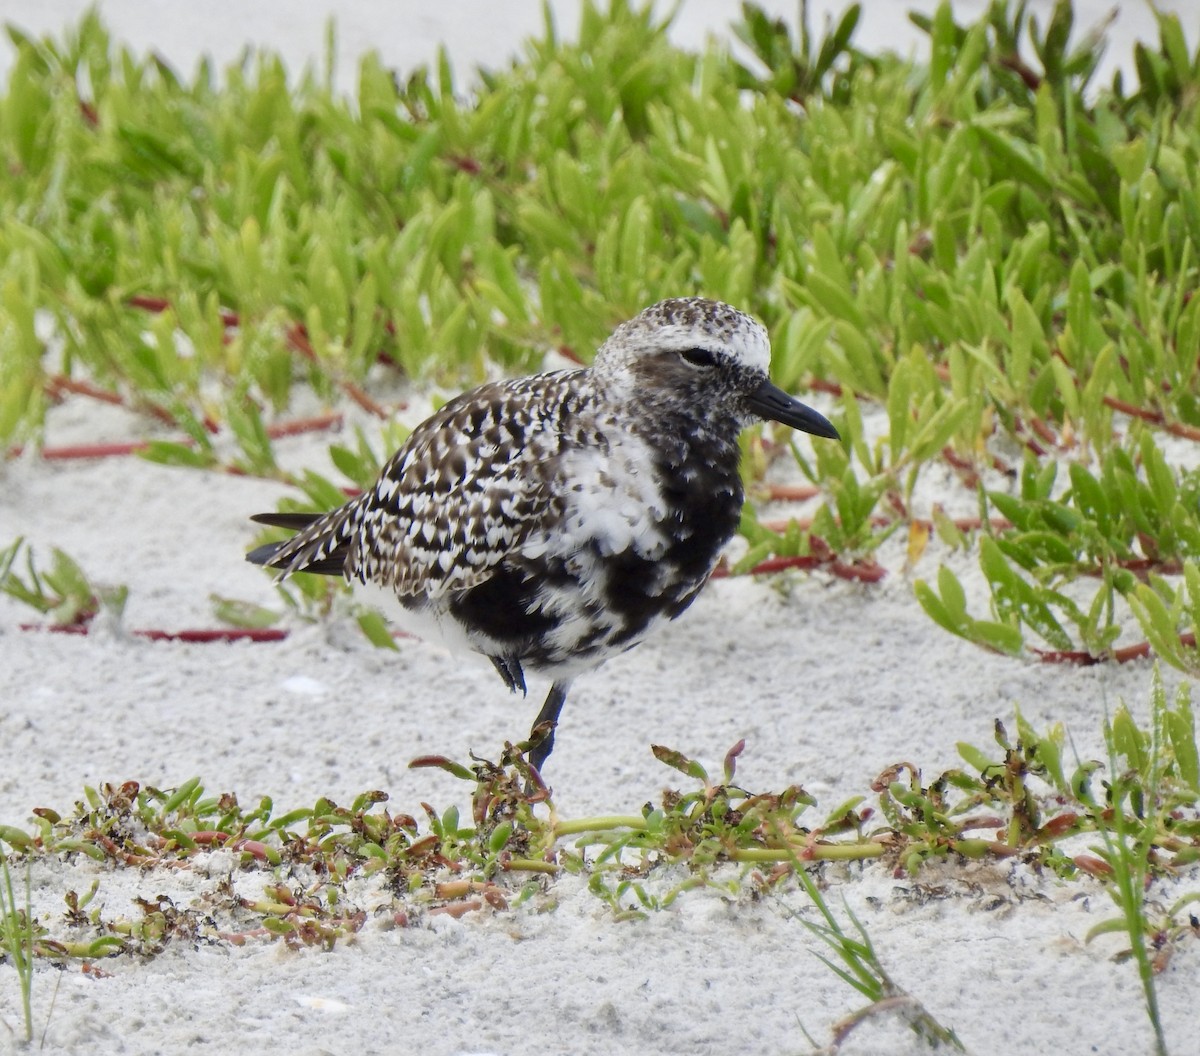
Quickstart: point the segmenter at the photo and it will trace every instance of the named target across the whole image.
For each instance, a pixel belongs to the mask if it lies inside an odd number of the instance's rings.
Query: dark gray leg
[[[554,746],[555,728],[570,685],[570,680],[554,682],[544,703],[533,725],[531,733],[541,724],[547,722],[551,723],[551,728],[544,738],[530,750],[528,758],[531,763],[540,773]]]

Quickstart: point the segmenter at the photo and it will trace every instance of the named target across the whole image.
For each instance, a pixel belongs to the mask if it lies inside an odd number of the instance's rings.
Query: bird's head
[[[785,393],[769,380],[770,344],[766,329],[751,317],[726,304],[701,298],[676,298],[658,302],[618,327],[599,350],[593,368],[598,379],[622,399],[639,402],[660,413],[675,408],[714,425],[722,420],[735,422],[739,428],[759,419],[772,420],[818,436],[839,439],[837,431],[824,416]]]

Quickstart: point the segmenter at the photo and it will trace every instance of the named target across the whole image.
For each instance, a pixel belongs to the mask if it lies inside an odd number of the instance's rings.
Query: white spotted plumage
[[[487,384],[449,402],[414,430],[369,490],[327,515],[264,514],[255,519],[300,530],[288,541],[258,548],[249,558],[287,575],[307,569],[383,587],[427,627],[438,627],[448,639],[489,657],[510,688],[524,689],[524,666],[549,673],[556,681],[540,717],[555,722],[571,678],[641,641],[657,622],[675,617],[694,599],[737,525],[742,498],[736,437],[747,422],[767,416],[820,435],[837,436],[829,422],[769,384],[769,342],[761,325],[727,305],[696,298],[663,301],[618,327],[598,351],[594,367]],[[550,737],[530,756],[538,766],[549,753]]]

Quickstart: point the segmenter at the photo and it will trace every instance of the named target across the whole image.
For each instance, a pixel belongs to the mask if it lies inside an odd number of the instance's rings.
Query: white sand
[[[528,702],[509,697],[488,665],[465,664],[424,643],[405,640],[398,655],[373,649],[343,624],[301,628],[279,645],[153,644],[125,633],[129,628],[211,626],[210,593],[274,603],[269,580],[240,557],[254,534],[245,517],[273,506],[284,488],[259,481],[159,467],[133,458],[50,464],[27,458],[0,467],[0,542],[24,534],[43,561],[59,545],[99,581],[130,586],[124,625],[83,638],[20,632],[31,611],[0,601],[0,823],[26,825],[35,805],[67,810],[86,784],[132,779],[166,788],[198,774],[210,792],[235,791],[244,805],[271,794],[279,811],[383,788],[397,811],[462,801],[465,786],[438,771],[408,771],[407,760],[424,753],[489,755],[526,731],[545,686],[533,684]],[[419,918],[408,928],[387,930],[376,919],[330,954],[261,940],[242,947],[175,944],[148,964],[121,957],[100,962],[109,977],[37,967],[34,1014],[41,1030],[55,983],[61,978],[45,1051],[91,1053],[263,1052],[316,1053],[747,1053],[808,1051],[800,1023],[825,1043],[830,1025],[862,1002],[812,956],[817,944],[783,907],[809,912],[791,889],[775,903],[694,891],[645,921],[619,924],[579,880],[556,882],[557,909]],[[564,816],[638,809],[674,780],[647,747],[666,743],[717,766],[728,746],[746,737],[739,782],[762,791],[800,782],[821,801],[810,824],[890,764],[909,759],[931,776],[956,763],[956,741],[989,747],[994,717],[1011,723],[1014,703],[1037,728],[1064,721],[1081,756],[1100,758],[1102,715],[1124,698],[1144,720],[1151,672],[1147,663],[1088,669],[1043,666],[989,655],[940,631],[918,609],[899,543],[884,551],[889,578],[870,588],[820,575],[715,581],[676,626],[575,685],[547,774]],[[897,881],[880,864],[826,870],[834,907],[843,899],[865,922],[889,971],[976,1052],[1127,1054],[1151,1049],[1134,967],[1110,959],[1124,944],[1114,935],[1083,945],[1085,932],[1114,911],[1099,885],[1082,879],[1066,885],[1012,866],[945,864]],[[128,0],[102,8],[122,39],[163,49],[185,68],[198,49],[258,39],[298,60],[319,51],[324,8],[229,21],[233,5],[207,5],[210,33],[181,11],[164,25],[160,6]],[[199,906],[234,863],[216,853],[171,876],[40,862],[33,875],[36,911],[56,929],[66,887],[84,891],[98,876],[105,917],[137,916],[130,898],[169,895],[178,906]],[[415,28],[424,54],[440,35],[474,62],[536,26],[538,13],[490,25],[474,3],[468,20],[423,12]],[[1174,1053],[1200,1052],[1193,1015],[1199,951],[1186,943],[1157,983]],[[78,400],[52,412],[47,444],[144,436],[144,421]],[[872,1054],[923,1051],[897,1017],[862,1026],[842,1051]],[[387,5],[361,5],[339,31],[343,45],[389,44],[374,21]],[[286,464],[325,467],[323,436],[280,442]],[[4,14],[36,29],[60,24],[79,8],[67,2]],[[712,5],[684,10],[686,33],[726,23],[735,4]],[[0,966],[0,1021],[19,1022],[15,973]],[[954,483],[929,479],[924,500],[960,501]],[[950,557],[983,611],[983,596],[970,561]],[[882,21],[875,2],[863,28],[895,32],[894,12]],[[943,555],[934,546],[913,575],[931,577]],[[263,883],[261,874],[233,872],[239,892]],[[1164,904],[1198,883],[1153,889]]]

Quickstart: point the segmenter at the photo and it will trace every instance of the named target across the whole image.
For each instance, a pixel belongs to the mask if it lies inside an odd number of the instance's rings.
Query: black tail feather
[[[253,515],[250,519],[257,523],[297,531],[301,531],[324,515],[316,513],[304,513],[272,512]],[[292,570],[339,577],[345,574],[346,553],[339,549],[322,559]],[[288,544],[286,540],[264,544],[247,553],[246,560],[253,564],[271,567],[277,554]]]
[[[270,512],[252,515],[250,519],[256,523],[299,531],[320,518],[322,514],[306,512]]]
[[[269,564],[271,560],[284,544],[281,542],[276,542],[263,545],[256,548],[246,554],[246,560],[256,565],[264,566]]]

